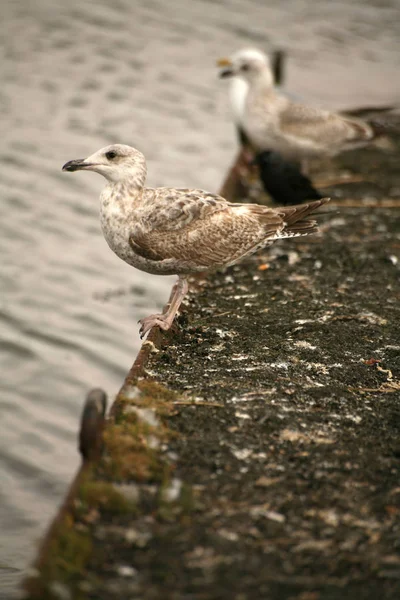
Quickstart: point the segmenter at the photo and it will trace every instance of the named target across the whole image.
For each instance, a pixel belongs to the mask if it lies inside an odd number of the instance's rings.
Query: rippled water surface
[[[2,0],[0,8],[1,70],[0,103],[0,238],[1,258],[0,337],[2,417],[0,423],[0,597],[10,599],[77,467],[76,432],[84,394],[93,385],[104,387],[112,400],[139,348],[137,319],[164,303],[172,280],[145,275],[127,266],[110,252],[100,233],[98,218],[98,195],[104,182],[96,173],[61,173],[61,165],[69,159],[85,157],[111,141],[136,145],[148,157],[150,185],[197,186],[216,192],[234,152],[235,137],[227,115],[224,85],[215,78],[214,60],[243,46],[282,47],[289,49],[288,87],[305,98],[332,107],[395,102],[400,98],[399,60],[400,6],[395,0],[372,3],[299,0],[244,1],[124,0],[34,0]]]

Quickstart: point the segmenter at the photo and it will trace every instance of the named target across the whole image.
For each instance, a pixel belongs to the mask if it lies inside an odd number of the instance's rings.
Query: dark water
[[[69,0],[2,0],[0,10],[1,67],[0,106],[0,240],[1,256],[0,337],[2,418],[0,424],[0,598],[9,598],[35,552],[36,545],[59,504],[78,465],[76,430],[84,394],[93,385],[104,387],[112,400],[139,348],[137,319],[163,304],[172,280],[146,275],[127,266],[110,252],[100,233],[98,218],[98,194],[103,184],[98,174],[62,174],[61,165],[69,159],[84,157],[112,141],[136,145],[148,157],[150,185],[195,186],[217,191],[234,151],[235,137],[227,115],[225,87],[215,77],[214,60],[244,46],[283,47],[289,49],[288,87],[305,98],[332,107],[395,102],[400,99],[400,5],[393,0],[366,4],[363,0],[349,2],[315,1],[189,1]]]

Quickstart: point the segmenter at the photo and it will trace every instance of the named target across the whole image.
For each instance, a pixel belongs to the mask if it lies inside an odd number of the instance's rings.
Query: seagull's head
[[[235,77],[239,77],[250,83],[263,75],[264,77],[269,76],[271,80],[271,85],[273,82],[273,77],[269,57],[258,49],[250,48],[241,50],[231,56],[229,59],[223,58],[217,61],[217,66],[221,68],[219,75],[222,78]]]
[[[85,170],[94,171],[102,175],[109,181],[113,183],[121,182],[126,180],[139,181],[143,186],[146,175],[146,163],[144,155],[136,149],[127,145],[119,144],[114,144],[103,148],[85,159],[78,159],[67,162],[62,168],[63,171],[70,171]]]

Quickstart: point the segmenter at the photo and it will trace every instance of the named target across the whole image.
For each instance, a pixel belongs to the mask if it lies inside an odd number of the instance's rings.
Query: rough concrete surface
[[[400,328],[399,324],[400,192],[399,141],[396,134],[370,149],[350,153],[318,168],[318,176],[343,180],[328,191],[334,200],[321,217],[321,235],[284,241],[234,267],[197,283],[173,331],[166,336],[155,333],[144,346],[147,360],[125,381],[104,434],[104,454],[92,466],[63,516],[37,566],[42,576],[27,585],[29,598],[167,600],[348,600],[396,599],[400,597]]]

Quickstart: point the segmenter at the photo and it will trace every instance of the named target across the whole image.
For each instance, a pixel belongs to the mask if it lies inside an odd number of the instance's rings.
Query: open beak
[[[222,68],[222,69],[219,74],[220,79],[221,78],[225,78],[230,77],[234,75],[234,71],[232,69],[232,64],[230,60],[225,58],[222,58],[217,61],[217,66]]]
[[[71,172],[75,171],[89,168],[94,165],[91,163],[86,162],[86,159],[77,159],[75,160],[71,160],[64,164],[62,168],[63,171],[71,171]]]

